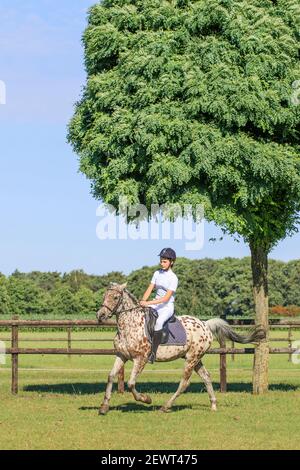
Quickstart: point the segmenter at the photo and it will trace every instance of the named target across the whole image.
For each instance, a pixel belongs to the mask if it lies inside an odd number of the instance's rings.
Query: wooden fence
[[[115,355],[116,351],[113,349],[90,349],[72,348],[72,342],[79,341],[104,341],[106,342],[111,339],[72,339],[71,333],[73,328],[109,328],[116,327],[116,321],[108,321],[100,323],[92,320],[44,320],[40,321],[26,320],[19,320],[17,317],[12,320],[0,320],[0,327],[7,327],[11,328],[11,338],[5,339],[11,341],[11,347],[6,349],[6,354],[10,354],[12,358],[11,364],[12,370],[11,390],[13,394],[18,394],[18,373],[19,355],[34,355],[39,354],[46,355],[50,354],[59,355]],[[67,348],[19,348],[19,332],[21,327],[40,328],[66,328],[67,334]],[[233,342],[231,348],[226,348],[226,344],[222,343],[219,348],[210,349],[206,354],[218,354],[220,357],[220,392],[227,392],[227,361],[226,357],[229,353],[234,360],[234,355],[239,354],[254,354],[256,348],[235,348]],[[284,348],[269,348],[270,354],[288,354],[290,359],[292,354],[298,350],[291,347],[293,339],[292,332],[293,328],[300,328],[300,321],[278,321],[280,322],[270,324],[270,328],[288,328],[288,338],[275,338],[271,341],[287,341],[290,347]],[[124,367],[120,372],[118,378],[118,392],[124,393]],[[64,339],[44,338],[42,339],[22,338],[22,341],[48,341],[61,341]],[[239,328],[248,328],[252,325],[246,320],[246,325],[235,321],[228,322],[235,325]]]

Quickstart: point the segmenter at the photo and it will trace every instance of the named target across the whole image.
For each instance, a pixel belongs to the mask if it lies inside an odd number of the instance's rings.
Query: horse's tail
[[[205,323],[208,327],[212,333],[218,340],[221,344],[225,339],[229,339],[235,342],[244,344],[249,343],[255,343],[265,338],[266,334],[265,330],[261,327],[258,326],[254,328],[248,336],[244,336],[240,335],[233,330],[227,322],[219,318],[215,318],[207,321]]]

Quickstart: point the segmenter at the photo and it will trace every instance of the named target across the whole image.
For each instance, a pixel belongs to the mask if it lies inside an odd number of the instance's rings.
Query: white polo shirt
[[[155,285],[156,295],[156,299],[163,298],[168,290],[176,291],[178,284],[178,279],[175,273],[170,269],[167,271],[160,269],[155,272],[152,278],[151,283]],[[176,297],[172,295],[167,303],[173,303]]]

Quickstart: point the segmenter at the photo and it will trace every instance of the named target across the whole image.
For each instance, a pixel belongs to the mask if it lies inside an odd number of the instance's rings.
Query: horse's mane
[[[139,302],[137,298],[126,288],[124,290],[135,304],[137,304],[137,306],[139,306]]]
[[[140,307],[139,301],[126,287],[123,291],[127,293],[129,297],[134,303],[138,307]],[[111,281],[110,286],[114,287],[118,287],[120,285],[114,282],[112,282]]]

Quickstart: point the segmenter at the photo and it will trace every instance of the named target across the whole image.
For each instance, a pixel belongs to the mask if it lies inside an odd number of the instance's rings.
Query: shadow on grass
[[[146,405],[138,404],[134,402],[132,403],[128,403],[117,406],[111,406],[109,410],[111,411],[132,412],[139,412],[137,413],[146,412],[150,412],[159,411],[161,407],[162,406]],[[182,405],[175,406],[175,405],[172,407],[172,411],[176,412],[184,410],[191,409],[191,410],[195,408],[195,406],[187,405],[186,406]],[[82,411],[97,411],[98,413],[99,408],[100,407],[80,407],[79,410]]]
[[[28,392],[61,394],[74,395],[90,395],[104,393],[106,388],[106,382],[92,383],[79,383],[74,383],[47,384],[29,385],[23,386],[23,391]],[[137,391],[144,393],[175,393],[178,387],[179,382],[137,382]],[[252,383],[240,382],[228,383],[227,392],[245,392],[252,393]],[[269,385],[269,391],[279,391],[283,392],[294,391],[300,389],[297,385],[282,383],[278,383]],[[193,383],[187,388],[187,393],[201,393],[206,392],[204,385],[200,383]],[[220,384],[216,381],[213,385],[215,391],[220,391]],[[115,384],[114,390],[116,390],[116,386]]]

